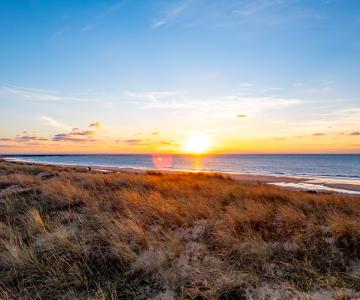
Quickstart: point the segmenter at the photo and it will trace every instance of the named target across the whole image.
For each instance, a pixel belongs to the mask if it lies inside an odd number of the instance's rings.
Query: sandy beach
[[[272,175],[250,174],[239,174],[223,172],[215,172],[229,177],[240,182],[253,183],[260,183],[273,184],[292,189],[300,189],[318,191],[339,192],[355,194],[360,194],[360,180],[333,179],[323,178],[325,179],[317,178],[318,179],[292,176],[278,176]],[[122,167],[109,167],[95,166],[91,169],[102,171],[130,173],[149,172],[159,172],[164,174],[179,173],[198,173],[185,170],[170,170],[148,169],[120,168]],[[73,167],[79,167],[78,165]],[[286,183],[283,186],[282,183]]]
[[[332,192],[345,193],[356,195],[360,195],[360,180],[350,179],[317,178],[312,178],[296,176],[285,176],[269,175],[240,173],[218,172],[204,172],[207,173],[218,173],[238,181],[248,183],[262,183],[271,184],[291,189],[298,189],[312,191]],[[200,173],[197,171],[160,169],[146,168],[133,168],[104,166],[85,166],[70,164],[55,164],[32,162],[20,160],[21,159],[1,158],[4,160],[19,163],[37,165],[56,166],[91,169],[92,171],[107,172],[134,173],[140,173],[155,172],[165,174],[188,173]]]

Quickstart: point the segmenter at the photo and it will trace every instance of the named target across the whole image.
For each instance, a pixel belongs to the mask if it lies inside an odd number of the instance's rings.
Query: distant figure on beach
[[[91,171],[91,167],[88,167],[88,170]]]

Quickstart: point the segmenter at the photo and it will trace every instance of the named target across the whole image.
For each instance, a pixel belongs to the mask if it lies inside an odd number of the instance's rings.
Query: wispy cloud
[[[4,142],[15,143],[21,143],[28,144],[31,142],[40,142],[47,141],[50,139],[40,136],[39,136],[36,134],[27,134],[27,132],[22,133],[24,134],[18,134],[13,138],[0,138],[0,141]]]
[[[168,140],[163,140],[165,141],[161,141],[160,144],[166,146],[174,147],[178,147],[182,145],[174,141]]]
[[[184,108],[189,107],[189,103],[187,103],[185,92],[179,91],[149,91],[143,92],[125,91],[125,97],[133,100],[137,104],[145,108]]]
[[[250,96],[236,95],[199,96],[180,91],[158,91],[156,92],[153,91],[149,92],[127,92],[126,97],[133,99],[144,109],[176,109],[191,110],[191,112],[204,111],[220,114],[225,110],[231,112],[232,116],[234,110],[252,111],[256,110],[273,109],[297,105],[302,103],[301,99],[272,96]],[[243,117],[247,115],[239,115]]]
[[[179,145],[181,144],[174,142],[176,141],[168,140],[156,140],[149,138],[140,139],[138,138],[131,138],[129,139],[117,140],[116,143],[123,144],[131,146],[147,146],[151,145],[158,146],[177,147],[181,146]]]
[[[82,27],[80,31],[85,32],[89,31],[98,26],[102,23],[104,19],[110,16],[119,10],[126,2],[127,1],[120,1],[116,3],[107,8],[107,9],[100,14],[95,17],[94,20]]]
[[[233,14],[237,15],[241,21],[260,23],[265,23],[269,25],[277,25],[305,19],[321,20],[325,19],[321,12],[316,12],[312,10],[306,9],[300,5],[299,1],[295,0],[247,0],[238,2],[237,6],[232,10]]]
[[[55,128],[65,130],[71,130],[72,126],[69,125],[54,119],[48,116],[42,116],[38,119],[41,121],[42,121]]]
[[[356,107],[349,107],[347,108],[343,108],[324,113],[314,113],[307,116],[308,121],[301,126],[310,126],[314,127],[317,126],[321,130],[320,128],[326,128],[331,127],[341,131],[348,130],[354,130],[358,129],[356,125],[360,123],[360,108]]]
[[[308,93],[326,94],[330,94],[336,91],[335,84],[335,82],[327,80],[321,80],[323,81],[317,83],[313,83],[297,82],[293,84],[293,88],[294,87]]]
[[[38,141],[46,141],[49,139],[45,138],[36,136],[26,135],[22,135],[24,136],[18,136],[14,139],[17,141],[23,142]]]
[[[7,84],[5,85],[0,85],[0,97],[14,97],[20,99],[24,99],[34,101],[67,102],[96,102],[109,101],[108,97],[87,97],[83,95],[79,96],[65,95],[58,91],[56,91],[31,87],[24,87],[16,85]]]
[[[61,141],[62,142],[79,142],[83,143],[88,142],[96,142],[100,140],[94,138],[97,132],[93,131],[86,130],[84,131],[72,131],[68,133],[62,133],[54,135],[52,139],[53,141],[57,142]]]
[[[237,14],[241,16],[249,16],[254,15],[274,7],[277,6],[281,5],[285,3],[285,1],[277,0],[253,0],[251,1],[247,1],[243,2],[243,5],[238,8],[233,10],[233,13]]]
[[[42,89],[30,87],[25,87],[14,85],[2,85],[0,88],[0,94],[17,96],[17,97],[30,100],[41,101],[70,101],[87,102],[92,100],[84,97],[68,96],[63,95],[56,91]]]
[[[173,21],[183,12],[191,5],[193,1],[191,0],[186,0],[188,1],[183,1],[174,6],[170,8],[165,12],[161,18],[152,23],[152,28],[159,28],[159,27],[167,25],[169,22]]]
[[[58,134],[54,136],[52,140],[55,142],[67,142],[84,143],[95,142],[99,141],[97,139],[89,138],[82,138],[74,136],[70,134]]]
[[[6,93],[28,99],[37,100],[57,101],[61,100],[61,98],[55,94],[58,92],[53,91],[35,88],[29,87],[24,87],[8,84],[10,85],[4,85],[0,86],[0,92],[2,93]]]
[[[127,139],[123,140],[118,140],[115,142],[125,144],[133,146],[138,146],[149,145],[151,144],[149,139]]]
[[[72,29],[70,25],[67,25],[63,27],[56,31],[51,37],[52,39],[56,39],[63,35],[65,33],[69,31],[71,31],[71,29]]]
[[[186,27],[203,26],[210,26],[218,28],[230,27],[253,24],[265,24],[271,26],[275,26],[298,21],[307,20],[318,21],[326,19],[323,11],[313,9],[303,5],[297,0],[250,0],[206,1],[188,1],[184,1],[178,2],[174,5],[164,9],[165,12],[151,24],[152,28],[158,28],[175,22]]]
[[[144,101],[154,101],[154,102],[159,100],[177,96],[182,95],[186,92],[180,91],[147,91],[143,92],[129,91],[125,91],[125,96],[131,97],[131,98]]]

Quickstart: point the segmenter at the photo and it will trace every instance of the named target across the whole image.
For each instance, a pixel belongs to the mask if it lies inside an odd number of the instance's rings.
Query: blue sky
[[[96,148],[103,152],[128,152],[175,151],[189,132],[199,132],[210,136],[215,150],[232,152],[253,151],[256,144],[265,151],[311,152],[313,135],[320,132],[324,138],[315,140],[316,151],[333,152],[359,152],[360,139],[355,133],[360,130],[360,1],[324,0],[311,1],[289,0],[239,0],[216,1],[196,0],[172,1],[88,1],[0,0],[0,139],[0,152],[38,152],[42,149],[51,152],[58,150],[60,141],[54,139],[56,134],[70,134],[73,127],[85,133],[90,123],[98,122],[102,124],[95,136],[83,141],[64,140],[60,148],[69,151],[89,151]],[[286,145],[274,145],[274,141],[287,140]],[[37,138],[32,140],[18,138],[26,135]],[[308,136],[306,140],[298,140],[299,135]]]

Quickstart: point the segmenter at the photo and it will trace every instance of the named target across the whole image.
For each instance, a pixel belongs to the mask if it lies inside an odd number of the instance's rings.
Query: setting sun
[[[201,154],[206,152],[209,150],[210,144],[209,138],[206,135],[198,133],[190,133],[187,139],[184,143],[183,148],[185,152],[196,154]]]

